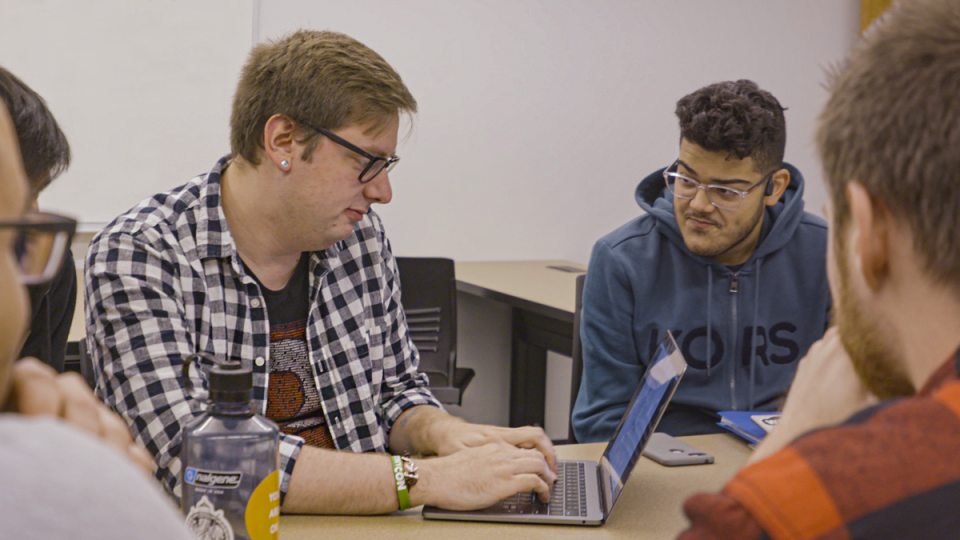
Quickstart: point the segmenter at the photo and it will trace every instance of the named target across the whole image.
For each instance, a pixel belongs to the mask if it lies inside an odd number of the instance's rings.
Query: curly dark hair
[[[759,173],[766,173],[782,166],[786,139],[784,109],[773,95],[761,89],[752,81],[743,79],[716,83],[701,88],[677,101],[676,112],[680,125],[681,137],[709,151],[717,152],[724,151],[740,160],[751,156]]]

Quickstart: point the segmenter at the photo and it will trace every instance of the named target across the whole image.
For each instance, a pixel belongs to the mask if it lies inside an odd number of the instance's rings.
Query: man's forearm
[[[304,446],[297,458],[283,506],[284,513],[335,514],[373,514],[388,513],[398,509],[398,498],[389,457],[383,454],[359,453],[325,450]],[[407,453],[428,455],[437,454],[437,431],[445,421],[461,422],[435,406],[419,405],[404,411],[393,425],[389,440],[390,451],[399,454]],[[426,487],[436,483],[432,477],[432,462],[420,461],[422,484],[410,490],[411,501],[418,504],[431,502]]]
[[[284,513],[361,515],[390,513],[399,509],[399,502],[390,455],[378,453],[355,453],[344,451],[324,450],[304,445],[299,454],[282,508]],[[444,459],[417,459],[419,470],[419,480],[409,491],[411,507],[427,504],[442,504],[459,498],[455,480],[457,475],[468,469],[463,464]],[[481,504],[474,504],[473,507],[485,506],[510,493],[505,493]]]
[[[439,454],[439,443],[437,439],[437,432],[439,425],[445,422],[458,422],[463,421],[450,415],[441,409],[427,405],[418,405],[403,412],[392,427],[389,438],[389,446],[394,452],[428,455]]]
[[[343,452],[304,446],[299,454],[290,481],[283,507],[284,513],[329,514],[375,514],[388,513],[398,509],[398,500],[389,457],[383,454]]]

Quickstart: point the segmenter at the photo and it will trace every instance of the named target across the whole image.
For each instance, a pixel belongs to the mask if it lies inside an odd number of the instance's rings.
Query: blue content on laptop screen
[[[624,423],[617,437],[613,440],[607,453],[608,459],[616,472],[622,477],[630,463],[641,440],[649,436],[648,429],[660,403],[669,386],[668,384],[662,384],[649,377],[644,380],[645,388],[639,395],[628,414],[629,422]]]
[[[629,473],[642,451],[643,447],[655,429],[659,419],[673,393],[686,366],[682,359],[673,357],[681,354],[671,337],[660,343],[655,360],[641,381],[641,386],[629,406],[618,428],[604,453],[603,471],[607,505],[611,507],[618,496]]]

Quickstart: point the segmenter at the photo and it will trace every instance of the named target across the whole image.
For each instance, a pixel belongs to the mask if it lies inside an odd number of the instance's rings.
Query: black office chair
[[[571,386],[571,396],[570,403],[571,413],[569,421],[568,434],[569,443],[577,443],[573,429],[572,422],[572,411],[575,404],[581,381],[582,373],[582,347],[580,339],[580,332],[582,305],[582,296],[586,274],[580,274],[576,280],[576,293],[571,355],[572,361]]]
[[[93,388],[95,384],[93,372],[92,357],[87,353],[85,340],[69,341],[66,347],[64,362],[64,371],[73,371],[81,374],[89,386]]]
[[[456,367],[457,319],[455,269],[452,259],[436,258],[397,257],[402,291],[402,300],[411,337],[420,354],[420,371],[426,373],[430,380],[430,389],[441,403],[460,405],[463,393],[475,374],[473,369]]]

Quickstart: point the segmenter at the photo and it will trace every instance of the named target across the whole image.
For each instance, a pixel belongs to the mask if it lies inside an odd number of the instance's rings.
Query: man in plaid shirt
[[[399,498],[388,452],[439,456],[417,460],[419,479],[409,490],[410,503],[461,509],[481,508],[520,491],[534,490],[545,500],[555,476],[553,446],[540,428],[504,428],[470,424],[446,414],[429,390],[406,326],[395,262],[380,219],[370,206],[391,201],[390,169],[395,165],[399,114],[416,112],[416,102],[395,71],[376,53],[348,36],[331,32],[299,31],[279,41],[255,47],[243,70],[234,100],[231,122],[231,152],[203,175],[174,190],[154,196],[112,222],[92,243],[86,266],[87,341],[97,368],[97,394],[126,419],[137,437],[156,458],[159,479],[179,497],[181,430],[202,412],[202,402],[185,393],[180,377],[184,358],[195,353],[253,364],[255,408],[281,425],[280,461],[283,510],[300,513],[379,513],[397,510]]]
[[[957,539],[960,535],[960,316],[960,3],[956,0],[913,0],[895,3],[888,14],[867,32],[830,83],[830,96],[820,118],[817,141],[830,197],[829,279],[835,301],[837,328],[829,330],[801,361],[777,427],[761,444],[750,461],[719,493],[693,495],[683,507],[691,522],[680,540],[859,539]]]

